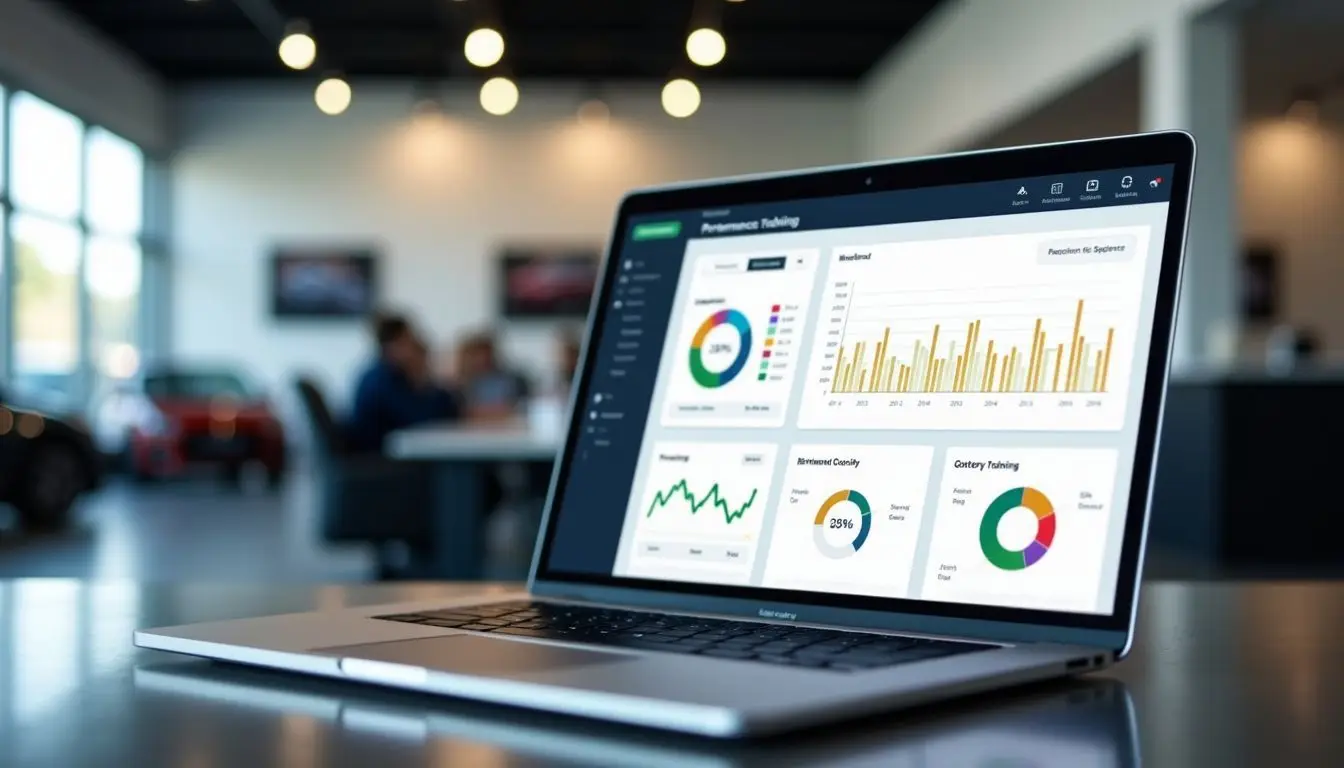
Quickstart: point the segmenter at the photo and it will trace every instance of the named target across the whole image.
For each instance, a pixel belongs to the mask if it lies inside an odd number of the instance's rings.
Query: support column
[[[1241,243],[1237,210],[1237,151],[1241,114],[1241,70],[1239,21],[1233,12],[1217,12],[1194,18],[1175,11],[1152,27],[1142,58],[1141,120],[1144,131],[1179,128],[1194,134],[1198,147],[1187,250],[1173,362],[1175,370],[1225,366],[1234,360],[1239,342]]]

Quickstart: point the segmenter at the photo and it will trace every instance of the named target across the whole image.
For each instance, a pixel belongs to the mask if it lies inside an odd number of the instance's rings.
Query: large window
[[[0,274],[3,278],[0,306],[0,368],[6,379],[0,385],[39,402],[77,408],[102,388],[135,375],[140,368],[145,158],[136,145],[99,126],[88,126],[74,115],[28,92],[12,92],[7,100],[0,89],[0,148],[0,207]]]
[[[90,232],[86,253],[85,281],[88,294],[91,325],[89,349],[96,390],[134,375],[139,367],[139,312],[142,278],[141,248],[137,238],[142,231],[145,171],[143,155],[136,146],[103,129],[95,128],[89,132],[87,147],[87,177],[86,218]]]
[[[63,398],[75,398],[80,361],[79,344],[79,301],[78,278],[81,244],[79,229],[69,224],[41,218],[34,214],[18,213],[13,216],[12,233],[14,257],[12,326],[13,332],[13,377],[18,388],[35,394],[58,395]]]
[[[80,182],[83,129],[81,123],[73,116],[27,93],[19,92],[13,97],[11,109],[11,194],[16,208],[28,210],[63,219],[73,220],[79,215],[81,190]]]

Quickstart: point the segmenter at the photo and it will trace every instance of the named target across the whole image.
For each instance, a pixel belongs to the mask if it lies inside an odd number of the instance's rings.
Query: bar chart
[[[878,393],[1106,393],[1110,362],[1115,340],[1115,327],[1104,328],[1090,341],[1084,330],[1085,299],[1078,299],[1072,333],[1057,343],[1043,328],[1044,317],[1035,318],[1029,349],[995,340],[979,318],[967,323],[964,332],[944,333],[941,324],[934,324],[928,334],[902,353],[891,345],[892,326],[886,326],[879,340],[842,340],[830,392],[845,394]]]
[[[1076,233],[1052,232],[896,243],[835,250],[830,256],[798,424],[804,429],[1120,430],[1131,390],[1144,286],[1143,258],[1094,262],[1061,259],[1055,254],[1074,243],[1121,236],[1135,244],[1134,253],[1146,253],[1147,228]]]

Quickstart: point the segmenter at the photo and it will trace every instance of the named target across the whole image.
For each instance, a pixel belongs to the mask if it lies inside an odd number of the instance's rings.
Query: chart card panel
[[[843,247],[831,251],[824,300],[799,421],[801,428],[824,429],[1043,430],[1119,430],[1123,425],[1139,322],[1149,228],[1132,228],[1008,235]]]
[[[907,597],[933,453],[931,446],[794,445],[789,456],[775,513],[763,583],[765,587],[896,597]]]
[[[648,458],[643,490],[630,514],[636,525],[634,544],[627,575],[660,578],[674,577],[722,583],[746,582],[750,575],[762,528],[776,457],[776,446],[769,444],[727,444],[658,442]]]
[[[797,367],[801,364],[807,307],[820,254],[815,249],[702,255],[692,263],[693,275],[680,327],[671,331],[668,340],[676,354],[668,371],[669,381],[661,420],[664,426],[727,427],[782,427]]]
[[[947,451],[921,597],[940,601],[978,603],[1047,610],[1096,611],[1111,515],[1117,455],[1113,450],[1079,449],[954,448]]]

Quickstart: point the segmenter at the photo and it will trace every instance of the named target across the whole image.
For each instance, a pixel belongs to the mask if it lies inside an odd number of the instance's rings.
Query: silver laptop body
[[[717,737],[758,735],[1106,667],[1126,656],[1132,639],[1161,413],[1172,344],[1195,150],[1189,134],[1165,132],[659,187],[630,193],[622,202],[593,304],[564,450],[558,458],[526,591],[139,630],[133,642],[143,648]],[[495,631],[566,611],[624,619],[612,636],[650,638],[625,611],[656,617],[675,647],[590,639],[550,629]],[[858,664],[817,661],[821,648],[932,646],[943,652]],[[465,613],[493,621],[430,621]]]

